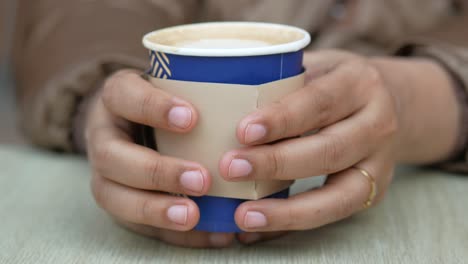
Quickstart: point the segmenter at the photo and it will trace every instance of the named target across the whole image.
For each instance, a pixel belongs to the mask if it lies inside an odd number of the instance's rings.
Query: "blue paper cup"
[[[254,85],[258,85],[294,76],[302,73],[303,50],[310,42],[310,35],[305,31],[299,28],[277,24],[250,22],[213,22],[178,26],[163,29],[152,32],[144,36],[143,41],[144,46],[150,50],[150,66],[148,73],[151,77],[184,81]],[[210,196],[191,197],[200,208],[200,220],[195,229],[212,232],[241,232],[234,220],[234,214],[237,207],[247,200]],[[268,197],[269,198],[286,198],[289,194],[289,188]]]

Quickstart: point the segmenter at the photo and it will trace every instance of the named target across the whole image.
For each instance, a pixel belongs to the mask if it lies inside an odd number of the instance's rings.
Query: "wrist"
[[[440,65],[431,59],[419,58],[410,59],[386,57],[371,58],[371,63],[378,69],[387,88],[393,97],[396,106],[399,123],[399,130],[395,144],[395,152],[396,158],[399,162],[417,164],[424,164],[437,162],[447,158],[455,150],[460,124],[460,107],[454,91],[454,83],[447,71]]]

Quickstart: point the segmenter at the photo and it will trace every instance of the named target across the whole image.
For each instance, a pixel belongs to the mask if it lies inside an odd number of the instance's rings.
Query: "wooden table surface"
[[[296,232],[277,240],[250,246],[236,244],[231,248],[219,250],[209,249],[201,250],[179,248],[123,230],[112,222],[93,202],[89,189],[89,170],[86,161],[80,157],[54,154],[29,148],[9,145],[0,145],[0,263],[233,263],[237,264],[286,263],[468,263],[468,177],[445,174],[440,172],[405,168],[398,170],[396,178],[385,201],[375,208],[344,221],[311,231]]]

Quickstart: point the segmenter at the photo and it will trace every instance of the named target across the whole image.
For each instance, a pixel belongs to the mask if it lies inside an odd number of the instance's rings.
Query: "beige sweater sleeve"
[[[400,43],[407,43],[400,48],[396,55],[412,57],[424,57],[431,58],[443,66],[452,77],[454,89],[457,95],[460,106],[460,121],[458,143],[452,154],[446,161],[434,165],[443,169],[456,172],[468,173],[468,34],[466,34],[466,26],[468,22],[468,1],[462,0],[441,1],[437,0],[433,1],[432,7],[425,7],[421,1],[417,0],[424,9],[437,13],[444,4],[446,9],[446,15],[439,14],[439,18],[427,23],[415,23],[420,26],[425,24],[430,26],[421,31],[412,32],[409,29],[403,30],[408,33],[398,38]],[[419,12],[416,8],[413,14],[418,14],[411,18],[413,24],[424,11]],[[427,1],[426,4],[431,5],[431,1]],[[400,22],[402,28],[406,24]],[[392,0],[398,2],[402,0]]]
[[[402,40],[425,34],[435,29],[444,25],[445,21],[452,18],[457,8],[454,0],[348,0],[343,10],[336,8],[332,9],[331,16],[331,23],[325,23],[322,35],[314,46],[317,48],[331,48],[329,47],[348,49],[367,54],[380,54],[383,52],[392,50],[401,44]]]
[[[28,139],[38,145],[54,149],[70,151],[72,148],[70,139],[72,119],[78,101],[97,86],[100,81],[117,69],[127,67],[143,69],[147,63],[147,52],[141,45],[141,38],[144,33],[159,28],[191,21],[198,6],[194,0],[163,0],[141,1],[125,0],[121,1],[101,0],[97,1],[77,0],[19,0],[17,19],[17,26],[14,47],[14,58],[20,114],[20,124]]]
[[[418,44],[411,44],[403,47],[398,51],[398,55],[405,56],[411,56],[432,58],[441,64],[453,78],[453,83],[455,91],[459,100],[461,114],[460,115],[460,122],[458,143],[451,156],[447,161],[435,165],[443,169],[456,172],[468,173],[468,86],[468,48],[456,47],[446,44],[434,44],[430,45]]]

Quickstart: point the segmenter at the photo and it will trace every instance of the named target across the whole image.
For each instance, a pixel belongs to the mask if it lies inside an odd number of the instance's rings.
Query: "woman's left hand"
[[[372,204],[379,202],[390,184],[402,141],[402,123],[408,118],[400,116],[408,111],[404,104],[409,101],[390,86],[378,65],[368,58],[345,52],[335,51],[306,52],[304,63],[307,69],[305,87],[274,103],[249,115],[240,122],[237,129],[238,140],[247,147],[231,151],[225,154],[220,162],[220,172],[227,181],[270,180],[289,180],[321,175],[330,175],[326,183],[322,188],[292,196],[287,199],[267,199],[246,202],[237,209],[235,219],[240,228],[248,232],[239,236],[239,241],[248,243],[275,237],[288,230],[302,230],[315,228],[347,217],[363,209],[371,194],[371,181],[356,168],[366,170],[375,181],[378,191]],[[446,153],[436,153],[431,157],[423,157],[421,161],[428,161]],[[296,137],[315,130],[320,131],[308,136]],[[431,62],[427,67],[441,69]]]

